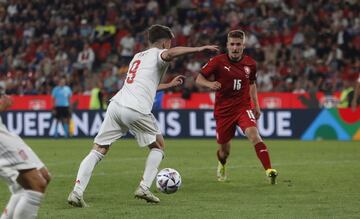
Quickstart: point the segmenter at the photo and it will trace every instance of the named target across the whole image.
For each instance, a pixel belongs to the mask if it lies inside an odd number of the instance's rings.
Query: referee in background
[[[70,100],[72,95],[72,91],[70,87],[66,85],[66,78],[61,78],[59,81],[58,85],[53,88],[52,91],[53,106],[54,106],[53,114],[56,119],[54,137],[58,137],[59,136],[58,127],[58,123],[56,122],[61,122],[64,132],[64,137],[68,137],[69,135],[69,126],[71,117],[70,104]]]

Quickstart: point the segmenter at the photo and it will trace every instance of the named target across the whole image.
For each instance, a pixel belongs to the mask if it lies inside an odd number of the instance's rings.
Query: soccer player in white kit
[[[168,88],[182,83],[182,78],[178,76],[174,80],[167,84],[160,84],[161,80],[167,69],[170,61],[177,57],[192,53],[201,52],[207,50],[214,51],[218,51],[218,47],[214,45],[208,45],[200,47],[177,47],[171,48],[171,41],[174,36],[170,28],[160,25],[153,25],[148,30],[148,37],[150,48],[135,55],[129,65],[129,67],[123,88],[112,98],[107,110],[104,120],[97,135],[94,140],[94,147],[80,165],[73,190],[69,193],[68,203],[76,207],[85,207],[87,206],[83,198],[83,194],[89,182],[92,173],[95,166],[104,156],[108,151],[111,144],[115,141],[123,136],[129,131],[135,136],[140,147],[148,146],[150,151],[146,161],[144,173],[139,185],[135,192],[135,197],[143,199],[149,202],[156,203],[160,202],[159,198],[152,194],[149,189],[158,171],[158,168],[164,156],[163,150],[165,146],[163,137],[157,125],[156,120],[151,112],[157,90]]]
[[[48,170],[42,162],[27,144],[18,136],[9,132],[3,124],[0,117],[0,177],[8,184],[11,196],[2,214],[0,219],[33,219],[37,217],[38,210],[48,184],[50,180],[50,176]],[[0,91],[0,111],[3,111],[12,104],[11,98]]]

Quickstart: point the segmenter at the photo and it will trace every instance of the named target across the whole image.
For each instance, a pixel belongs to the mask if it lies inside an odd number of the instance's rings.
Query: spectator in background
[[[277,60],[276,60],[278,48],[276,47],[272,44],[271,44],[267,46],[266,46],[263,48],[265,57],[265,62],[266,64],[271,63],[276,63]]]
[[[296,82],[295,80],[295,85],[293,90],[292,93],[297,94],[302,94],[306,93],[305,88],[304,90],[303,83],[305,83],[301,80],[297,80]]]
[[[272,91],[273,87],[273,79],[275,72],[271,71],[271,67],[268,67],[268,65],[266,65],[259,63],[259,67],[257,72],[258,78],[257,77],[258,90],[261,91],[267,92]]]
[[[38,90],[36,89],[35,88],[33,84],[30,80],[25,80],[27,81],[23,81],[23,89],[22,93],[25,95],[36,95],[38,94]]]
[[[307,88],[309,96],[303,95],[299,96],[298,98],[302,103],[304,105],[308,108],[319,108],[320,105],[317,97],[316,94],[318,90],[313,81],[308,81],[308,83]]]
[[[359,76],[356,83],[353,96],[351,102],[351,107],[353,111],[355,111],[360,102],[360,74]]]
[[[54,136],[58,138],[58,121],[62,124],[64,132],[64,137],[68,137],[69,135],[69,125],[71,117],[70,102],[72,94],[72,91],[69,86],[66,85],[66,79],[62,77],[59,81],[58,86],[54,87],[52,91],[53,104],[54,108],[53,114],[56,119]]]
[[[6,85],[5,81],[1,80],[0,81],[0,91],[4,94],[6,90]]]
[[[260,47],[260,44],[258,39],[256,35],[252,32],[251,31],[248,35],[246,43],[246,48],[255,48]]]
[[[200,69],[201,69],[201,65],[197,59],[193,58],[191,58],[189,62],[186,64],[186,68],[188,72],[189,71],[191,75],[195,76]]]
[[[295,34],[292,40],[292,45],[296,47],[300,47],[303,46],[303,45],[305,41],[305,37],[302,31],[303,28],[300,26],[298,31]]]
[[[115,36],[116,30],[116,26],[108,21],[103,25],[99,23],[99,20],[98,23],[95,28],[94,32],[96,40],[103,42],[109,40],[111,41],[113,36]]]
[[[154,0],[150,0],[150,2],[149,0],[146,6],[146,12],[147,16],[158,16],[159,14],[159,4],[158,2]]]
[[[2,1],[0,16],[4,22],[0,23],[0,74],[12,74],[19,69],[23,72],[16,77],[26,77],[30,68],[37,76],[33,84],[43,84],[43,78],[57,77],[61,71],[70,75],[81,74],[85,67],[78,63],[77,57],[83,48],[83,42],[89,42],[95,54],[91,70],[86,77],[91,81],[94,74],[104,70],[103,63],[113,56],[122,56],[114,64],[121,66],[129,63],[127,51],[119,43],[130,29],[132,39],[129,43],[123,42],[124,47],[130,47],[130,56],[146,47],[146,40],[142,32],[145,26],[160,23],[170,25],[178,34],[176,44],[182,46],[195,46],[209,41],[221,45],[228,29],[243,28],[249,33],[245,52],[266,64],[271,63],[277,64],[285,59],[292,72],[298,68],[297,76],[307,76],[315,61],[320,59],[327,63],[330,73],[322,75],[321,80],[328,81],[335,75],[337,80],[341,77],[337,72],[347,65],[358,68],[354,63],[360,58],[360,20],[358,14],[358,5],[356,1],[299,1],[269,0],[248,2],[240,1],[165,1],[157,0],[132,2],[124,0],[110,1],[95,0],[82,2],[78,4],[71,1],[60,1],[53,5],[51,0],[37,1],[12,1]],[[68,62],[66,70],[49,65],[54,59],[52,48],[62,49],[68,56]],[[169,66],[169,72],[183,72],[189,60],[179,59]],[[84,85],[78,81],[85,76],[71,77],[69,84],[73,90],[84,90]],[[280,69],[275,67],[275,77],[274,90],[285,91],[275,83],[287,80],[285,76],[280,74]],[[9,87],[12,93],[21,94],[23,85],[14,79]],[[314,73],[305,81],[316,81],[321,74]],[[50,94],[52,90],[36,86],[40,93]],[[203,57],[197,57],[202,66],[209,56],[204,53]],[[333,91],[340,91],[342,86],[328,87]],[[259,55],[253,55],[259,43],[261,47],[257,50]],[[288,87],[294,87],[295,81],[291,81]],[[320,81],[319,86],[323,92],[323,82]]]
[[[265,54],[263,50],[262,49],[258,43],[256,46],[255,44],[255,50],[253,52],[252,56],[255,60],[256,62],[263,63],[265,60]]]
[[[307,60],[310,60],[315,58],[316,56],[316,51],[308,42],[305,46],[305,48],[303,52],[303,58]]]
[[[55,30],[55,35],[59,37],[63,37],[67,35],[68,34],[69,26],[69,20],[67,19],[63,19],[65,20],[58,20],[57,23],[57,28]],[[26,34],[30,36],[28,37],[31,38],[34,33],[32,33],[29,31],[32,31],[32,27],[30,25],[30,28],[26,30],[29,33]],[[24,34],[25,36],[25,33]]]
[[[103,85],[101,81],[99,80],[93,82],[93,87],[91,90],[90,103],[90,107],[88,107],[92,110],[105,110],[107,106],[106,107],[106,103],[104,100],[104,94]]]
[[[63,49],[59,49],[56,55],[54,60],[55,62],[55,67],[59,72],[70,73],[71,71],[71,67],[69,57],[67,53]]]
[[[350,94],[355,91],[350,81],[346,80],[344,80],[344,85],[343,89],[340,94],[340,101],[338,105],[338,108],[347,108],[351,106]]]
[[[92,70],[93,64],[95,60],[95,55],[93,50],[90,46],[89,43],[84,43],[83,49],[78,55],[76,66],[79,69],[83,69],[85,68],[89,70],[90,71]]]
[[[126,62],[123,64],[127,64],[131,59],[134,54],[135,43],[135,39],[130,32],[126,32],[126,34],[120,41],[119,49],[121,57],[123,60],[121,61]]]
[[[94,34],[94,31],[92,27],[85,18],[81,20],[80,31],[80,36],[84,39],[92,39]]]

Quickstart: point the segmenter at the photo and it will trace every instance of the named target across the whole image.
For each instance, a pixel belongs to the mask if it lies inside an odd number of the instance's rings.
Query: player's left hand
[[[200,52],[207,50],[215,52],[219,52],[220,51],[219,46],[215,45],[204,45],[206,46],[202,46],[199,48]]]
[[[184,83],[185,79],[185,76],[183,75],[180,75],[176,76],[176,77],[172,79],[170,83],[172,87],[175,87],[180,85]]]
[[[253,111],[254,117],[255,115],[256,120],[258,120],[261,114],[261,113],[260,109],[254,108]]]
[[[209,86],[208,84],[208,88],[209,88],[214,91],[218,91],[217,90],[221,89],[221,83],[217,81],[211,81],[213,82],[208,82]]]

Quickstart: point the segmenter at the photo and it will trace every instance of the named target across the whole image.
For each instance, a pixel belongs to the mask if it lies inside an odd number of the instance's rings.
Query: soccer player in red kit
[[[245,47],[245,33],[240,30],[233,30],[228,33],[227,40],[227,54],[221,54],[214,57],[201,69],[201,73],[197,76],[196,83],[202,86],[208,87],[216,92],[214,115],[216,122],[216,135],[219,148],[217,152],[217,156],[219,161],[217,171],[217,176],[219,181],[226,181],[225,165],[230,152],[230,141],[235,136],[236,126],[239,126],[250,141],[254,145],[256,153],[264,168],[272,184],[276,184],[277,171],[272,168],[267,148],[259,134],[257,127],[256,121],[259,117],[261,113],[257,95],[256,80],[256,62],[250,57],[242,53]],[[213,81],[209,78],[212,76],[215,77]],[[251,106],[252,101],[254,108]]]

